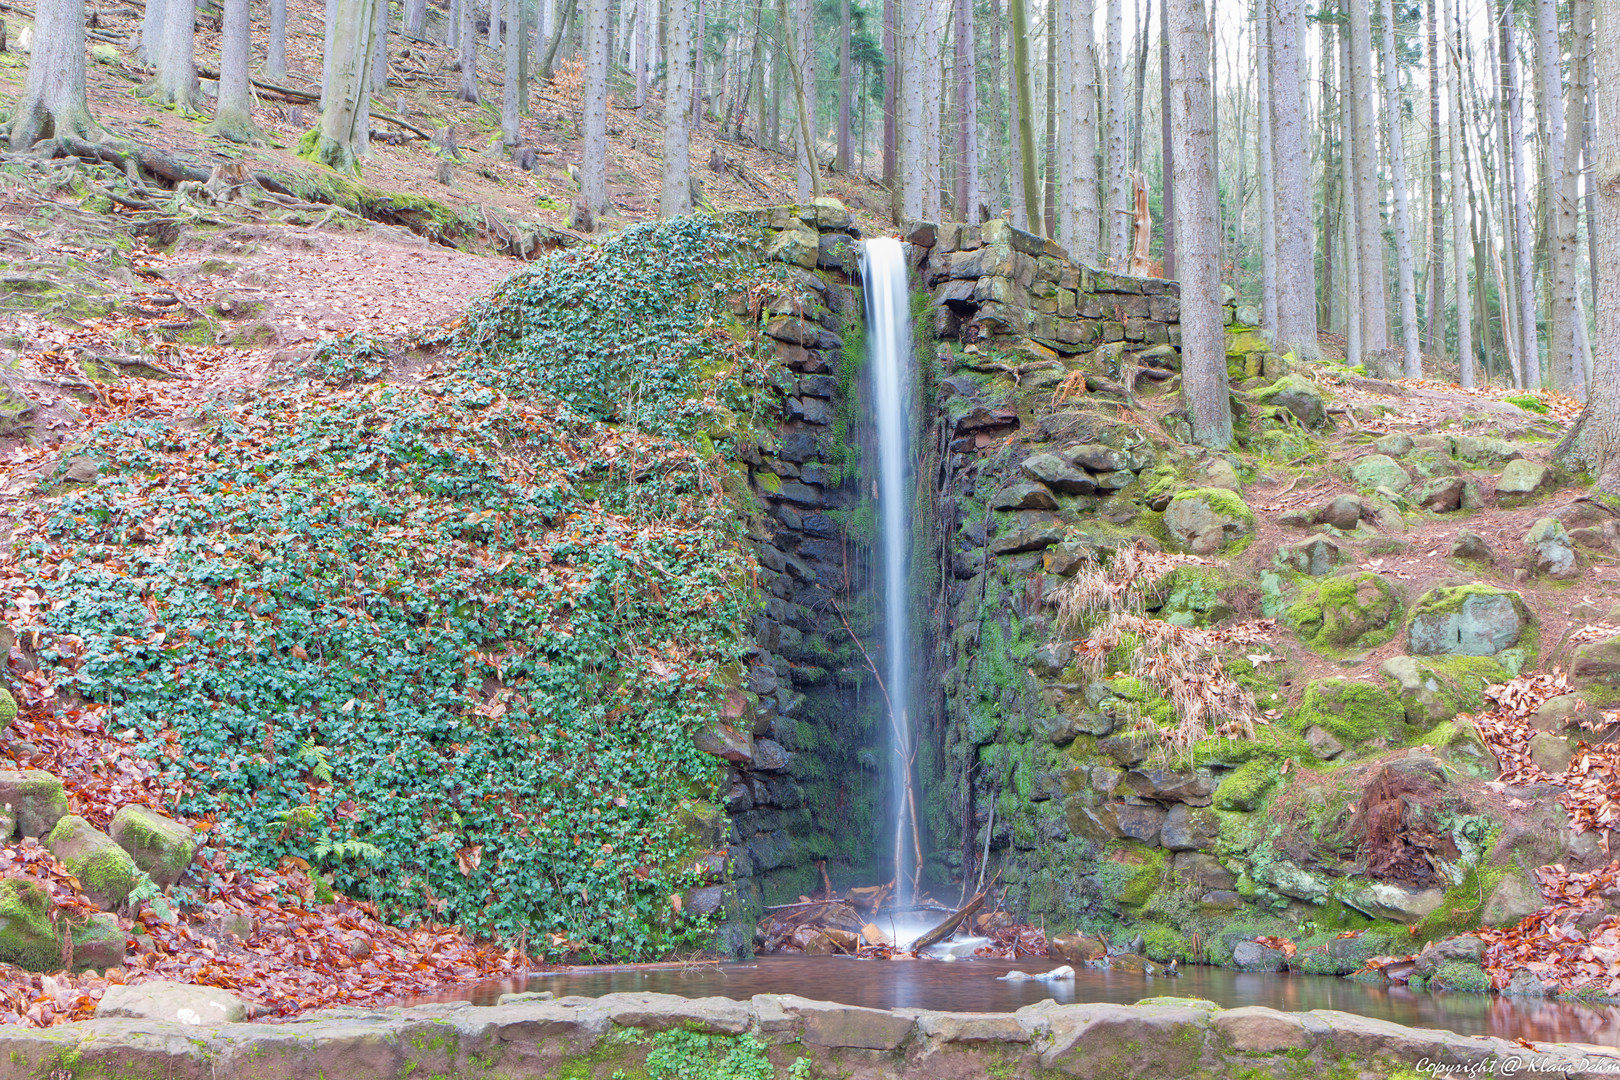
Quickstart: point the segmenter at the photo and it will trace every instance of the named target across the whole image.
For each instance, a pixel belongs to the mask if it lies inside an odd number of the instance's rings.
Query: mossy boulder
[[[1287,612],[1288,620],[1307,643],[1318,649],[1339,650],[1371,648],[1388,640],[1394,635],[1403,603],[1401,595],[1395,586],[1377,574],[1362,573],[1332,578],[1307,586]]]
[[[1403,491],[1411,481],[1410,474],[1392,458],[1386,455],[1368,455],[1353,462],[1350,467],[1350,476],[1358,487],[1371,490],[1382,488],[1397,492]]]
[[[129,854],[108,836],[77,815],[69,815],[60,819],[45,839],[44,844],[78,880],[87,898],[106,911],[122,905],[134,888],[137,869]]]
[[[1251,534],[1255,523],[1255,515],[1242,498],[1232,491],[1220,488],[1196,488],[1183,491],[1174,496],[1164,514],[1165,526],[1178,546],[1195,554],[1212,554]]]
[[[1289,569],[1314,577],[1320,577],[1331,573],[1346,560],[1346,553],[1331,537],[1319,533],[1293,544],[1283,545],[1278,548],[1274,560],[1279,569]]]
[[[1469,585],[1437,588],[1425,593],[1413,607],[1408,626],[1409,652],[1415,655],[1448,655],[1485,656],[1497,654],[1518,644],[1530,624],[1529,613],[1519,593],[1479,583]]]
[[[1399,699],[1387,690],[1369,683],[1345,678],[1329,678],[1311,681],[1293,719],[1294,724],[1300,731],[1315,726],[1327,730],[1349,748],[1375,741],[1400,742],[1407,733],[1405,712]]]
[[[50,773],[42,770],[25,769],[21,770],[0,770],[0,805],[7,807],[16,818],[17,826],[23,836],[36,838],[45,835],[69,812],[69,806],[65,790],[60,780]]]
[[[1217,810],[1249,812],[1258,808],[1278,778],[1278,767],[1275,761],[1266,757],[1256,757],[1246,762],[1220,781],[1213,795],[1213,805]]]
[[[1450,720],[1460,713],[1478,711],[1483,705],[1482,690],[1487,685],[1504,681],[1508,676],[1498,663],[1488,658],[1419,658],[1400,654],[1380,664],[1380,672],[1391,681],[1393,691],[1401,701],[1409,724],[1426,729]]]
[[[14,964],[29,971],[42,972],[56,971],[64,968],[62,950],[50,918],[50,899],[44,887],[37,882],[18,878],[0,879],[0,962]]]
[[[15,720],[18,710],[15,700],[8,689],[0,688],[0,727],[7,726]]]
[[[177,882],[195,856],[198,844],[197,834],[189,827],[145,807],[132,804],[121,808],[113,818],[109,827],[110,837],[128,853],[136,866],[147,873],[160,888],[167,888]]]
[[[1501,773],[1500,764],[1473,723],[1463,719],[1443,723],[1426,732],[1419,741],[1432,748],[1447,763],[1476,779],[1493,780]]]
[[[1310,429],[1319,429],[1329,426],[1323,395],[1314,383],[1298,375],[1288,374],[1279,379],[1270,386],[1254,393],[1254,398],[1261,402],[1285,408]]]
[[[1533,501],[1553,486],[1555,477],[1547,467],[1521,458],[1508,463],[1497,481],[1495,490],[1498,504],[1505,508],[1517,507]]]
[[[1444,961],[1429,979],[1429,985],[1432,990],[1455,992],[1488,993],[1493,988],[1490,978],[1477,963],[1454,959]]]
[[[82,925],[72,930],[73,955],[73,969],[77,971],[92,969],[103,972],[110,968],[121,967],[125,960],[127,938],[115,914],[103,913],[92,916]]]

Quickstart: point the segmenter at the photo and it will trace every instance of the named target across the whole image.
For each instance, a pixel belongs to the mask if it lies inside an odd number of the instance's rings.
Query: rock
[[[1162,802],[1189,802],[1197,805],[1208,799],[1213,793],[1213,783],[1208,775],[1156,768],[1141,770],[1133,770],[1126,776],[1126,783],[1138,796]]]
[[[1247,1006],[1222,1010],[1212,1018],[1212,1025],[1235,1050],[1246,1053],[1274,1054],[1296,1049],[1309,1049],[1313,1044],[1313,1039],[1300,1015],[1284,1013],[1262,1006]]]
[[[1254,514],[1243,500],[1233,492],[1217,488],[1200,488],[1183,491],[1174,496],[1164,515],[1165,525],[1174,541],[1180,546],[1195,554],[1212,554],[1251,532],[1255,521]]]
[[[752,766],[757,770],[766,771],[779,771],[786,770],[790,763],[791,756],[780,743],[766,738],[755,738]]]
[[[1329,760],[1344,752],[1344,746],[1332,733],[1318,725],[1312,725],[1304,733],[1304,740],[1317,758],[1323,760]]]
[[[30,971],[47,972],[60,970],[63,966],[62,949],[50,916],[52,907],[49,895],[38,882],[21,878],[6,878],[0,881],[0,962],[16,965]]]
[[[1237,911],[1242,905],[1242,896],[1234,890],[1227,890],[1212,890],[1203,894],[1199,901],[1199,907],[1204,913],[1209,914]]]
[[[700,751],[737,763],[751,763],[753,754],[753,737],[751,732],[741,731],[732,725],[717,721],[692,735],[693,745]]]
[[[167,888],[176,883],[194,858],[200,840],[191,828],[144,807],[131,804],[123,807],[114,816],[109,827],[110,837],[130,855],[136,867],[146,872],[160,888]]]
[[[1496,483],[1496,495],[1498,504],[1505,508],[1517,507],[1531,501],[1552,484],[1551,472],[1544,466],[1521,458],[1508,463]]]
[[[1620,676],[1620,638],[1612,638],[1607,640],[1585,643],[1576,647],[1573,656],[1571,674],[1579,685],[1584,686],[1594,682],[1609,684],[1616,682],[1616,676]]]
[[[1577,716],[1586,706],[1586,700],[1577,694],[1566,694],[1547,699],[1530,717],[1531,726],[1539,731],[1557,734],[1566,730],[1575,724]]]
[[[887,1051],[896,1049],[910,1037],[914,1028],[914,1020],[904,1013],[814,1001],[790,995],[773,996],[787,1016],[798,1018],[802,1024],[801,1040],[806,1046],[848,1048]]]
[[[1075,964],[1090,963],[1104,959],[1107,955],[1106,946],[1100,939],[1076,933],[1056,935],[1048,941],[1049,954],[1051,958]]]
[[[1478,965],[1483,961],[1485,954],[1485,944],[1478,936],[1470,934],[1444,939],[1425,946],[1415,959],[1416,970],[1426,977],[1433,974],[1441,965],[1449,961],[1459,961]]]
[[[1492,655],[1517,644],[1529,621],[1528,611],[1518,593],[1476,583],[1470,585],[1438,588],[1425,593],[1414,606],[1408,627],[1409,651],[1415,655]]]
[[[1524,456],[1515,443],[1496,437],[1463,435],[1455,439],[1454,452],[1457,457],[1476,465],[1491,467],[1511,462]]]
[[[1282,569],[1290,569],[1312,576],[1320,577],[1330,573],[1345,560],[1344,552],[1329,536],[1318,534],[1292,544],[1279,547],[1275,557],[1275,564]]]
[[[1282,952],[1252,941],[1240,941],[1233,946],[1232,953],[1233,966],[1243,971],[1254,972],[1275,972],[1282,971],[1286,965],[1286,958]]]
[[[1461,507],[1466,482],[1459,477],[1435,477],[1422,482],[1412,495],[1412,501],[1425,509],[1438,513],[1446,513],[1456,511]]]
[[[1514,925],[1543,907],[1545,902],[1538,888],[1532,884],[1524,873],[1514,868],[1504,875],[1485,904],[1481,914],[1481,925],[1492,927],[1501,927]]]
[[[1042,484],[1031,482],[1024,482],[1013,485],[998,492],[992,501],[993,510],[1057,510],[1058,503],[1049,490]]]
[[[169,982],[147,982],[136,985],[110,985],[94,1012],[97,1019],[129,1019],[171,1022],[191,1026],[215,1026],[245,1022],[247,1018],[246,1004],[232,993],[213,987]]]
[[[1168,813],[1158,807],[1121,804],[1114,808],[1114,817],[1120,834],[1125,837],[1140,841],[1150,846],[1155,846],[1159,843],[1162,827]]]
[[[1298,375],[1290,374],[1279,379],[1269,387],[1253,394],[1256,400],[1287,409],[1306,427],[1314,430],[1326,427],[1328,423],[1323,396],[1315,384]]]
[[[1164,848],[1174,851],[1200,851],[1212,847],[1219,833],[1219,823],[1212,811],[1192,807],[1183,803],[1178,803],[1170,809],[1162,827],[1160,841]]]
[[[1031,717],[1031,722],[1038,732],[1055,746],[1065,746],[1081,735],[1104,736],[1109,734],[1116,728],[1116,721],[1113,715],[1107,712],[1087,710],[1054,713],[1040,713]]]
[[[996,536],[990,545],[991,553],[998,555],[1016,554],[1042,550],[1060,542],[1067,532],[1067,526],[1056,520],[1040,521],[1012,529]]]
[[[1317,648],[1338,649],[1364,648],[1379,644],[1393,636],[1403,606],[1401,596],[1394,585],[1379,574],[1365,573],[1323,579],[1319,584],[1302,588],[1298,600],[1287,609],[1287,618],[1301,636]]]
[[[1229,890],[1235,886],[1236,880],[1233,874],[1223,866],[1215,856],[1202,852],[1183,850],[1175,855],[1172,866],[1176,876],[1211,890]]]
[[[1433,669],[1410,656],[1400,655],[1385,660],[1380,666],[1380,672],[1395,683],[1395,692],[1403,707],[1407,722],[1423,730],[1452,719],[1461,711],[1462,699],[1457,690]]]
[[[1350,467],[1351,477],[1358,487],[1374,490],[1384,487],[1395,492],[1403,492],[1412,479],[1403,467],[1386,455],[1379,454],[1366,456],[1353,461]]]
[[[1089,473],[1059,456],[1051,453],[1039,453],[1025,459],[1021,464],[1022,470],[1033,479],[1060,493],[1082,495],[1095,494],[1097,487],[1094,479]]]
[[[1130,469],[1135,463],[1131,456],[1125,452],[1103,444],[1081,444],[1067,448],[1063,455],[1074,464],[1091,472],[1106,473]]]
[[[1538,572],[1553,579],[1574,577],[1578,572],[1574,548],[1562,522],[1553,517],[1545,517],[1538,520],[1525,536],[1524,543],[1534,561]]]
[[[1373,441],[1372,447],[1377,453],[1399,458],[1411,453],[1415,446],[1413,439],[1409,435],[1402,433],[1393,433],[1383,436]]]
[[[809,269],[815,269],[820,252],[819,233],[807,227],[800,226],[783,230],[770,241],[766,249],[766,258]]]
[[[1053,677],[1059,675],[1074,659],[1074,647],[1067,641],[1058,641],[1049,643],[1036,650],[1031,659],[1032,665],[1038,674]]]
[[[31,770],[0,770],[0,804],[10,808],[17,821],[17,827],[23,836],[36,838],[47,834],[69,810],[66,794],[61,782],[48,771]]]
[[[1364,502],[1357,496],[1351,495],[1341,495],[1330,501],[1319,513],[1318,518],[1319,522],[1347,532],[1355,530],[1365,512]]]
[[[1222,457],[1214,457],[1202,471],[1201,486],[1228,490],[1241,494],[1243,487],[1235,469],[1229,461]]]
[[[1544,772],[1553,775],[1563,774],[1568,768],[1575,752],[1574,747],[1569,739],[1538,730],[1530,739],[1528,750],[1531,761]]]
[[[1346,746],[1358,746],[1373,740],[1396,741],[1405,733],[1405,715],[1400,703],[1393,694],[1368,682],[1343,678],[1314,679],[1307,687],[1296,714],[1296,720],[1299,724],[1320,726]]]
[[[72,930],[73,950],[73,970],[78,971],[93,969],[100,972],[123,965],[126,957],[126,936],[115,914],[103,913],[91,916],[85,924]]]
[[[78,816],[70,815],[59,820],[45,839],[44,844],[78,880],[87,898],[106,911],[122,905],[134,887],[136,866],[129,854],[109,837]]]
[[[1440,907],[1444,897],[1444,891],[1438,888],[1416,889],[1389,881],[1373,881],[1363,884],[1346,886],[1344,897],[1345,903],[1374,917],[1387,919],[1409,925],[1416,923]]]
[[[1452,558],[1478,561],[1488,564],[1494,562],[1494,556],[1486,541],[1478,534],[1466,529],[1458,532],[1452,542],[1448,554]]]
[[[1510,979],[1508,985],[1499,992],[1506,996],[1537,997],[1549,997],[1549,990],[1539,977],[1527,970],[1521,969],[1516,971]]]

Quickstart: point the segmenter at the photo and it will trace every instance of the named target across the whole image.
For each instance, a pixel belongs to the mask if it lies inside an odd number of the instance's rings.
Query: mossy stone
[[[1224,488],[1206,487],[1186,490],[1175,494],[1164,514],[1165,527],[1179,547],[1196,554],[1212,554],[1253,532],[1255,514],[1238,494]]]
[[[1319,388],[1309,380],[1293,373],[1283,376],[1265,389],[1257,391],[1254,396],[1257,401],[1285,408],[1309,429],[1320,429],[1326,427],[1328,423],[1323,396]]]
[[[0,687],[0,726],[8,725],[14,721],[18,712],[18,708],[14,698],[8,690]]]
[[[48,894],[40,883],[18,878],[0,879],[0,962],[14,964],[29,971],[48,972],[63,968],[62,951],[49,916],[50,902]]]
[[[1331,733],[1347,746],[1357,746],[1373,740],[1400,741],[1406,733],[1405,711],[1399,699],[1388,691],[1369,683],[1342,678],[1313,680],[1308,687],[1293,721],[1301,731],[1315,724]]]
[[[1316,648],[1334,650],[1371,647],[1393,638],[1402,606],[1402,598],[1396,586],[1372,572],[1325,579],[1304,589],[1287,613],[1288,620],[1306,642]]]
[[[1529,612],[1518,593],[1479,583],[1469,585],[1438,588],[1425,593],[1413,607],[1408,627],[1409,651],[1415,655],[1445,655],[1486,656],[1499,653],[1518,644],[1530,622]]]
[[[1371,490],[1385,488],[1397,492],[1403,491],[1411,481],[1410,474],[1392,458],[1386,455],[1378,454],[1361,457],[1350,465],[1350,477],[1359,487]]]
[[[1482,689],[1488,685],[1505,681],[1509,676],[1494,659],[1466,657],[1437,657],[1421,659],[1399,654],[1380,664],[1380,672],[1393,683],[1393,691],[1401,700],[1409,724],[1426,729],[1453,719],[1460,713],[1478,711],[1483,705]]]
[[[108,912],[92,916],[82,925],[72,930],[73,951],[73,970],[78,971],[93,969],[103,972],[110,968],[122,966],[125,960],[127,939],[116,916]]]
[[[146,872],[160,888],[167,888],[177,882],[195,856],[198,844],[197,834],[191,828],[142,806],[131,804],[120,809],[110,822],[109,833],[112,839],[129,854],[137,867]]]
[[[65,790],[60,780],[50,773],[42,770],[26,769],[22,770],[0,770],[0,806],[6,806],[16,817],[17,825],[23,836],[36,838],[46,834],[69,812],[69,806]]]
[[[69,815],[59,820],[43,843],[78,880],[86,897],[105,910],[111,910],[123,904],[134,887],[137,869],[129,854],[109,837],[78,815]]]
[[[1246,762],[1221,781],[1213,794],[1213,805],[1218,811],[1252,811],[1258,808],[1277,779],[1277,764],[1269,758],[1257,757]],[[1223,837],[1225,832],[1225,822],[1223,818]]]

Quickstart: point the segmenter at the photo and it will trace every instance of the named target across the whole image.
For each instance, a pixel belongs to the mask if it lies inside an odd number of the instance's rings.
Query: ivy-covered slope
[[[722,769],[691,742],[739,678],[751,605],[751,562],[709,433],[732,430],[764,382],[763,355],[725,310],[753,267],[744,244],[701,220],[637,228],[602,248],[556,255],[517,274],[465,322],[453,372],[423,387],[310,385],[249,396],[183,425],[133,420],[97,430],[83,450],[100,463],[100,479],[49,497],[18,557],[43,601],[34,613],[39,661],[183,778],[187,811],[217,815],[216,841],[250,864],[296,855],[328,871],[335,885],[405,919],[432,918],[527,941],[531,953],[640,957],[696,942],[704,927],[682,915],[674,898],[697,878],[683,803],[713,799]]]

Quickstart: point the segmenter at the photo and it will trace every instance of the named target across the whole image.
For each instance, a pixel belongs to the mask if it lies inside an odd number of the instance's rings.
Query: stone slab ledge
[[[1096,1079],[1209,1080],[1216,1077],[1337,1078],[1527,1075],[1573,1080],[1620,1075],[1620,1051],[1610,1048],[1513,1042],[1409,1027],[1343,1012],[1287,1013],[1261,1007],[1224,1009],[1194,998],[1154,998],[1134,1005],[1038,1003],[1009,1014],[869,1009],[784,995],[758,995],[747,1001],[626,992],[593,998],[532,995],[487,1008],[455,1003],[376,1009],[333,1009],[285,1023],[225,1023],[214,1026],[134,1019],[97,1019],[45,1029],[0,1027],[0,1080],[217,1080],[402,1080],[411,1077],[523,1080],[556,1077],[645,1077],[645,1054],[672,1028],[706,1033],[723,1049],[726,1040],[757,1039],[780,1078],[788,1076],[799,1058],[811,1059],[793,1074],[854,1080],[1083,1077]]]

